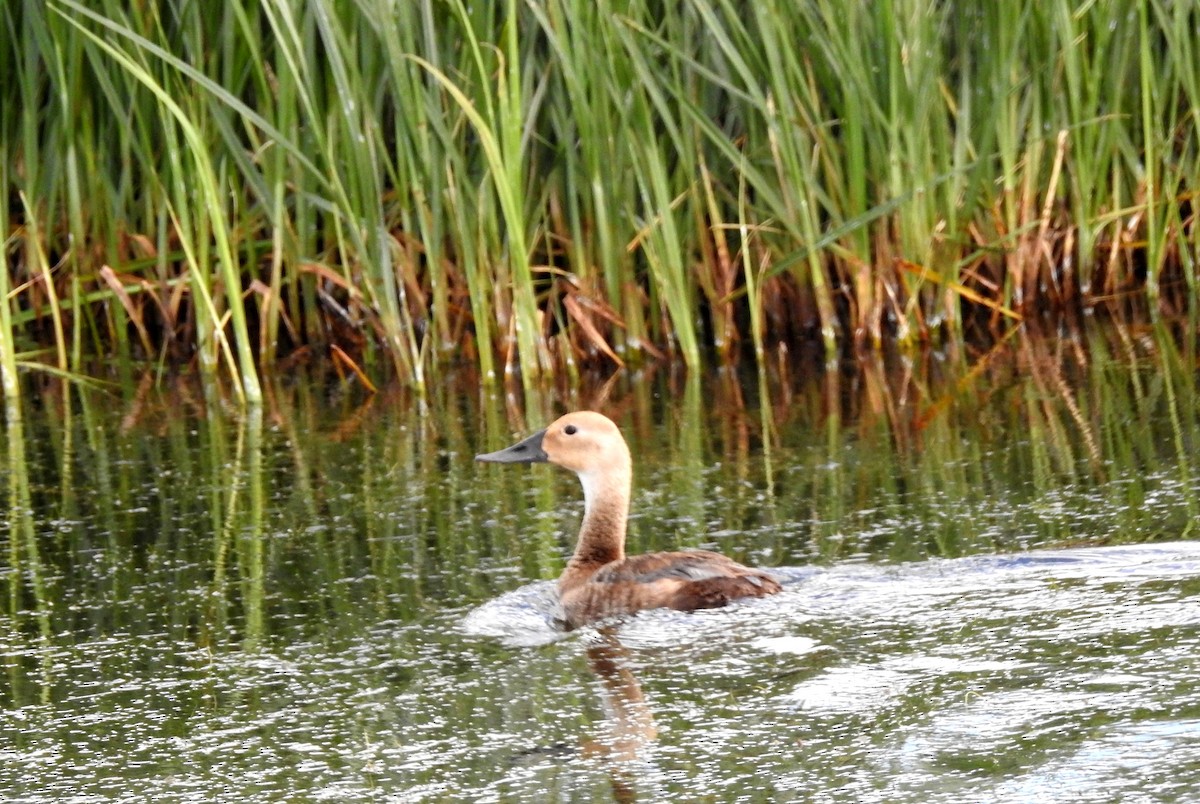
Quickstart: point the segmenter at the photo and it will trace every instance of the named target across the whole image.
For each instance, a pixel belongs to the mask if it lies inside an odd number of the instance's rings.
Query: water
[[[1052,551],[895,565],[838,565],[823,571],[794,573],[783,596],[690,616],[661,611],[640,615],[609,637],[645,698],[659,737],[647,739],[633,776],[635,789],[660,798],[688,798],[707,790],[719,800],[958,801],[962,799],[1022,802],[1037,800],[1103,801],[1186,800],[1200,789],[1200,679],[1195,660],[1200,645],[1200,543],[1181,543]],[[542,763],[543,780],[584,773],[582,759]],[[568,657],[590,649],[597,638],[585,635],[582,647],[554,647]],[[621,718],[612,710],[593,729],[603,735]],[[610,680],[596,673],[590,681],[601,699]],[[466,798],[486,797],[487,786],[457,791]],[[483,611],[509,606],[503,599],[485,606]]]
[[[409,399],[278,385],[261,415],[237,416],[185,385],[111,395],[46,385],[6,425],[0,611],[0,798],[18,801],[881,801],[1187,801],[1200,794],[1200,543],[1192,540],[1198,507],[1196,361],[1171,332],[1104,330],[1071,347],[1022,340],[964,362],[938,356],[803,376],[716,375],[691,383],[674,374],[620,378],[601,405],[623,426],[638,459],[630,550],[714,548],[779,570],[784,594],[699,614],[651,611],[608,628],[562,634],[550,627],[554,579],[571,545],[581,508],[575,479],[550,468],[476,466],[469,458],[528,429],[519,411],[473,391],[467,381],[437,391],[424,418]],[[593,406],[596,399],[564,393],[553,408]]]

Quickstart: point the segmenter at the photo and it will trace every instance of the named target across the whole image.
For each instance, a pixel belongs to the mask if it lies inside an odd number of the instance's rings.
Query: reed
[[[548,0],[544,3],[243,0],[221,4],[18,1],[2,10],[0,172],[8,202],[0,213],[6,271],[0,287],[0,373],[11,398],[19,353],[50,347],[36,362],[59,372],[90,372],[97,356],[169,367],[194,362],[212,385],[229,381],[251,403],[260,397],[259,376],[302,349],[336,349],[363,376],[393,373],[423,392],[451,366],[469,359],[488,383],[518,375],[528,393],[545,377],[586,364],[629,363],[673,353],[689,365],[816,337],[830,355],[845,341],[864,345],[961,338],[978,311],[1000,328],[1010,319],[1130,301],[1159,313],[1194,312],[1196,261],[1195,176],[1200,175],[1200,88],[1194,32],[1200,12],[1187,3],[1020,1],[981,8],[916,0],[882,2],[694,0],[675,5]]]

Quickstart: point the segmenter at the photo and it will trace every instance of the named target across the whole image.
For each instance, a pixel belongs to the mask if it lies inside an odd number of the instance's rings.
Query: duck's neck
[[[579,475],[585,498],[585,512],[575,552],[568,565],[568,571],[592,571],[610,562],[623,559],[631,483],[631,472],[627,466],[614,471],[583,473]]]

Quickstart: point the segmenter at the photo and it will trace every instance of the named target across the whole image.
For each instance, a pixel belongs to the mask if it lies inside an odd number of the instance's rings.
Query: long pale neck
[[[569,563],[570,567],[595,567],[624,558],[624,552],[631,483],[631,471],[627,466],[604,472],[583,473],[579,475],[585,498],[585,512],[575,552]]]

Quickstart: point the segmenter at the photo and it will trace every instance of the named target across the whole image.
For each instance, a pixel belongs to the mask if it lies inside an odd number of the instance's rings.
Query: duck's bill
[[[544,462],[548,461],[548,457],[543,448],[542,443],[546,430],[542,430],[511,446],[498,451],[475,456],[475,461],[501,463],[525,463]]]

